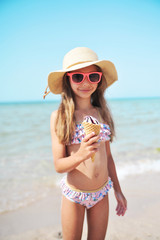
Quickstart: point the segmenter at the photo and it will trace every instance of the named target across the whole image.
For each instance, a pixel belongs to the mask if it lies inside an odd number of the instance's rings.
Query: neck
[[[76,101],[76,110],[85,110],[93,108],[92,104],[91,103],[91,99],[90,98],[84,99],[81,98],[81,99],[76,98],[75,101],[76,99],[75,103]]]

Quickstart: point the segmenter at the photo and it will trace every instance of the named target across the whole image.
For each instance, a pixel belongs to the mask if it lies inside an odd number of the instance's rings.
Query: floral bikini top
[[[76,124],[75,131],[74,133],[70,144],[77,144],[81,143],[82,140],[85,136],[84,128],[82,124],[80,123],[81,124]],[[109,141],[110,139],[110,134],[111,134],[109,125],[102,123],[100,123],[101,126],[99,136],[100,134],[100,137],[99,142],[104,141]]]
[[[84,137],[85,137],[85,133],[84,128],[82,124],[83,123],[76,123],[75,130],[74,134],[73,134],[71,142],[68,144],[66,145],[76,144],[80,144]],[[98,141],[99,142],[105,141],[109,141],[111,139],[110,137],[111,133],[109,125],[105,124],[106,123],[101,123],[99,122],[100,126],[101,124],[100,130],[100,134],[99,132],[100,137]],[[100,121],[103,121],[99,111],[97,108],[97,111]]]

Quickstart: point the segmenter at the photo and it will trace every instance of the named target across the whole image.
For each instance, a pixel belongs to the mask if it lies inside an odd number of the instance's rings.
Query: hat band
[[[84,62],[79,62],[68,66],[68,67],[65,68],[68,69],[76,65],[78,65],[84,63],[91,62],[93,61],[82,61]]]

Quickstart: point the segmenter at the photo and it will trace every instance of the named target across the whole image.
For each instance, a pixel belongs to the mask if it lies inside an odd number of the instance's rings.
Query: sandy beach
[[[114,197],[114,191],[110,190],[110,215],[108,228],[106,238],[108,240],[156,240],[160,239],[160,230],[159,226],[160,220],[160,186],[159,188],[160,177],[159,173],[152,172],[148,172],[144,174],[130,176],[121,181],[121,186],[128,201],[128,211],[124,217],[117,216],[115,212],[116,205],[116,201]],[[0,215],[0,240],[40,240],[63,239],[61,233],[60,213],[61,197],[61,193],[59,188],[55,188],[47,197],[18,210],[6,213]],[[85,240],[87,235],[86,220],[85,222],[82,239]]]

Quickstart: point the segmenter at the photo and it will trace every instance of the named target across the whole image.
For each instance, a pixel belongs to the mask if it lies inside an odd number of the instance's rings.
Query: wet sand
[[[115,211],[116,203],[113,190],[111,190],[109,195],[110,205],[109,223],[106,237],[105,240],[160,240],[160,189],[159,183],[160,181],[160,173],[148,172],[144,174],[130,176],[121,181],[121,186],[128,202],[128,209],[124,217],[117,216]],[[59,188],[55,188],[47,197],[18,210],[6,213],[0,215],[0,240],[45,240],[62,239],[60,214],[61,200],[61,193]],[[86,219],[85,223],[82,240],[87,239],[87,232]]]

